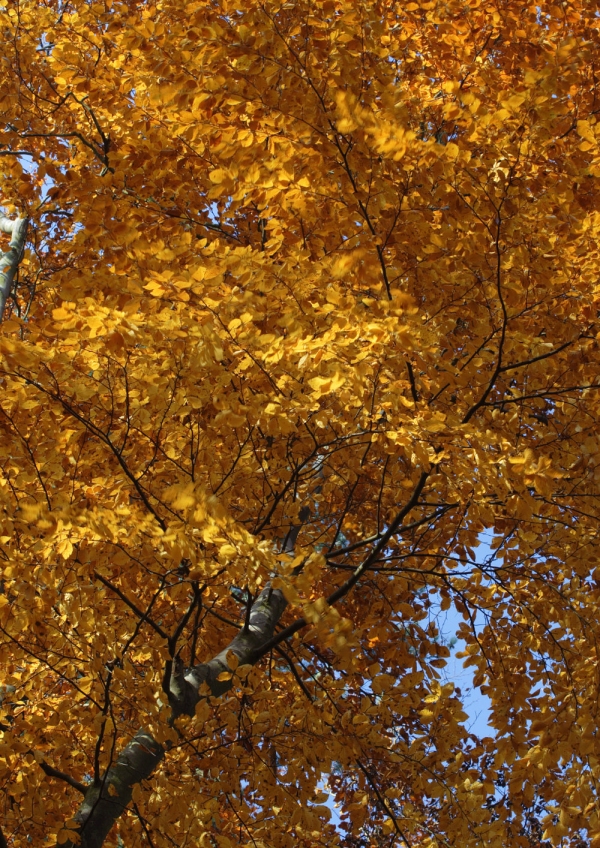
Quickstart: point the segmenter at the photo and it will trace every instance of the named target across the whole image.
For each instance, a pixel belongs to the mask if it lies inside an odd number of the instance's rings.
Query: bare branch
[[[277,646],[275,649],[277,653],[281,655],[286,662],[290,669],[299,686],[309,701],[313,702],[313,697],[298,672],[292,659],[281,646]]]
[[[418,403],[419,400],[414,373],[414,370],[412,364],[409,360],[406,360],[407,369],[411,388],[411,392],[412,398],[414,403]]]
[[[377,559],[379,555],[391,539],[400,529],[404,518],[416,505],[430,472],[422,472],[409,501],[400,511],[386,532],[381,535],[378,542],[371,552],[346,581],[326,599],[329,606],[342,599],[356,584],[362,576]],[[273,648],[289,638],[307,625],[306,619],[302,616],[263,644],[251,661],[255,662]]]
[[[119,597],[142,621],[146,621],[165,641],[169,642],[169,637],[161,627],[149,617],[147,613],[144,613],[128,598],[124,594],[121,590],[96,571],[93,576],[102,583]]]
[[[86,794],[88,787],[82,783],[73,778],[69,775],[53,767],[44,761],[39,762],[40,767],[47,776],[59,779],[65,782],[84,795]],[[1,848],[2,844],[0,840],[0,848]]]

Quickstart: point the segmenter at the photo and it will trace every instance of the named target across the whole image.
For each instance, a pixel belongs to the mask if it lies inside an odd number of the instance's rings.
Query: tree
[[[0,597],[2,845],[125,846],[286,846],[600,845],[598,699],[600,579],[599,554],[599,284],[598,13],[594,3],[377,2],[340,0],[161,2],[3,0],[0,116],[1,228],[10,246],[2,261],[0,352],[0,472],[2,581]],[[442,621],[448,610],[465,645],[464,656],[490,706],[490,737],[471,735],[460,690],[448,679]],[[332,823],[328,796],[339,805],[340,822]]]

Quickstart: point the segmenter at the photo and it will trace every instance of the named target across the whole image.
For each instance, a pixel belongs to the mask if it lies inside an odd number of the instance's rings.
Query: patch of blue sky
[[[472,666],[464,667],[465,659],[459,656],[466,649],[466,643],[457,635],[460,624],[465,621],[452,604],[449,609],[444,611],[440,609],[435,613],[435,618],[442,640],[451,649],[446,668],[439,670],[443,683],[452,682],[456,689],[460,689],[463,708],[468,717],[465,725],[468,731],[481,738],[494,735],[495,731],[490,724],[491,701],[474,683],[474,670]],[[492,553],[488,539],[482,534],[480,544],[476,550],[476,562],[483,565]],[[486,623],[481,613],[476,610],[472,610],[473,619],[472,624],[476,632],[481,632]]]

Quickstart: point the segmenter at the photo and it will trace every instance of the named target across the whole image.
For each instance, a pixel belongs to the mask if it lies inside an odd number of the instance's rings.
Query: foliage
[[[7,845],[162,846],[477,846],[600,845],[598,701],[599,673],[599,279],[598,16],[596,3],[439,0],[393,3],[376,0],[157,0],[1,0],[0,201],[10,220],[29,221],[28,240],[0,328],[0,468],[2,593],[0,597],[2,839]],[[461,695],[445,672],[449,651],[439,633],[446,613],[456,624],[474,680],[491,703],[490,738],[470,735]],[[330,821],[329,796],[339,805],[340,823]],[[485,560],[477,550],[483,537],[492,544]]]

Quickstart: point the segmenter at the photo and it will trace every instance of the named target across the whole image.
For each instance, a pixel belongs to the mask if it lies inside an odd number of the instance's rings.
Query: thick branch
[[[165,749],[144,730],[140,730],[131,742],[126,745],[115,765],[111,766],[100,785],[87,788],[85,799],[75,816],[78,826],[75,832],[81,841],[69,840],[63,844],[64,848],[101,848],[111,829],[131,801],[134,786],[149,778],[164,757]],[[196,707],[201,698],[198,691],[203,682],[209,686],[211,695],[218,697],[232,688],[233,676],[227,662],[228,652],[234,652],[240,664],[255,662],[254,657],[261,654],[260,646],[271,638],[287,603],[281,591],[268,588],[261,592],[251,609],[247,629],[240,630],[225,649],[207,663],[200,664],[186,671],[175,671],[170,680],[170,696],[173,718],[183,714],[193,715]],[[223,673],[227,679],[218,680]]]
[[[171,690],[173,697],[172,705],[176,713],[192,715],[199,700],[198,689],[204,683],[208,684],[212,696],[219,697],[231,689],[233,684],[231,674],[225,679],[217,679],[222,675],[228,673],[227,655],[231,652],[236,656],[240,665],[255,663],[262,654],[261,647],[272,638],[275,628],[287,605],[284,595],[281,591],[268,588],[260,593],[250,612],[248,626],[239,631],[229,645],[209,662],[198,665],[186,671],[176,683],[171,683]]]
[[[240,665],[254,664],[270,650],[307,624],[303,617],[275,635],[275,629],[288,604],[281,591],[267,586],[250,607],[246,622],[226,648],[209,661],[185,670],[176,663],[173,664],[169,687],[169,697],[173,720],[182,715],[194,715],[196,706],[204,696],[198,692],[203,683],[208,685],[211,697],[220,697],[232,688],[234,676],[226,658],[232,652]],[[122,752],[115,765],[110,767],[100,785],[88,788],[84,801],[75,816],[77,826],[75,839],[63,843],[64,848],[101,848],[113,826],[131,801],[134,786],[149,778],[164,757],[165,749],[144,730],[140,730]],[[385,533],[377,537],[377,542],[370,553],[344,584],[326,599],[330,605],[344,597],[379,556],[393,536],[399,531],[406,516],[417,504],[430,472],[423,472],[409,500],[399,512]]]
[[[23,254],[28,225],[28,218],[18,218],[14,220],[4,217],[0,217],[0,231],[12,234],[8,251],[0,257],[0,321],[4,313],[6,302],[12,290],[14,278]]]
[[[92,785],[87,789],[85,798],[74,818],[77,823],[74,838],[62,843],[63,848],[101,848],[114,824],[131,801],[134,786],[149,778],[164,756],[164,748],[145,731],[141,729],[126,746],[99,786]]]

